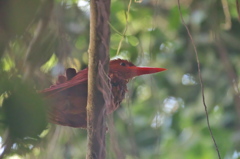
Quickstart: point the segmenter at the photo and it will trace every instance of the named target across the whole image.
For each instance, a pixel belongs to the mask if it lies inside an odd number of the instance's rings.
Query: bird
[[[53,85],[41,91],[44,96],[50,105],[48,113],[49,118],[49,122],[60,125],[72,127],[77,128],[87,128],[87,112],[86,108],[87,104],[88,88],[88,67],[78,72],[73,68],[67,68],[66,71],[66,75],[60,75],[55,85]],[[108,75],[110,80],[111,89],[111,93],[114,101],[110,103],[114,104],[106,110],[106,114],[109,114],[115,111],[120,105],[125,96],[125,94],[127,91],[127,83],[133,78],[137,76],[165,71],[165,68],[141,67],[136,67],[133,63],[126,60],[120,59],[114,59],[109,62],[109,71]]]

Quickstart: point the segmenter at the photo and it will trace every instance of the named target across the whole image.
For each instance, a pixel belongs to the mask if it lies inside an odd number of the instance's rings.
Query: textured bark
[[[108,23],[109,19],[110,9],[110,0],[91,0],[90,3],[91,18],[90,19],[90,34],[89,57],[89,62],[88,85],[88,100],[87,104],[88,136],[88,151],[86,157],[88,159],[105,159],[105,133],[106,129],[105,122],[106,103],[107,97],[110,94],[107,73],[108,75],[109,55],[109,40],[110,32]]]

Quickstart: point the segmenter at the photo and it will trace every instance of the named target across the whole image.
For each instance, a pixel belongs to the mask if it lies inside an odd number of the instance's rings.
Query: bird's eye
[[[122,66],[126,66],[126,63],[123,62],[119,64]]]

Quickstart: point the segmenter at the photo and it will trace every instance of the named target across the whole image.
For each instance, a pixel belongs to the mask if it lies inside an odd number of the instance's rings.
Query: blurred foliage
[[[112,0],[111,9],[111,35],[110,54],[111,58],[122,58],[127,59],[138,65],[167,68],[168,70],[159,74],[142,76],[131,81],[128,86],[129,91],[121,107],[109,119],[109,131],[107,135],[107,158],[146,159],[156,159],[160,158],[169,159],[201,159],[218,158],[207,127],[205,111],[203,106],[196,60],[193,47],[185,29],[181,22],[177,2],[172,0],[164,1],[153,0],[131,1],[130,11],[128,11],[129,0]],[[54,158],[63,159],[85,158],[87,140],[86,131],[72,128],[46,124],[46,105],[37,92],[49,86],[56,81],[57,76],[64,73],[66,67],[73,67],[79,70],[87,67],[89,36],[89,2],[82,0],[0,0],[0,119],[1,146],[9,136],[14,141],[7,158],[41,158],[50,159]],[[238,78],[240,74],[239,51],[240,51],[239,24],[235,1],[183,0],[181,4],[182,15],[191,32],[198,50],[205,90],[206,102],[208,106],[210,123],[221,154],[223,159],[240,159],[240,134],[239,124],[240,108],[238,86]]]

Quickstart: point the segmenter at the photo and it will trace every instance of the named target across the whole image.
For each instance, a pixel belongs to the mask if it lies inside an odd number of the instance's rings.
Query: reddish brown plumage
[[[86,112],[87,98],[87,85],[88,69],[81,70],[77,74],[75,70],[70,68],[66,72],[66,77],[61,75],[58,79],[57,84],[50,87],[46,89],[41,92],[46,96],[49,101],[50,106],[49,114],[49,118],[50,122],[66,126],[85,128],[87,127],[87,116]],[[113,105],[109,108],[107,108],[107,114],[111,113],[117,109],[124,98],[127,90],[127,84],[129,80],[136,76],[147,74],[154,73],[167,70],[163,68],[159,68],[137,67],[132,63],[125,60],[118,59],[110,61],[109,70],[109,75],[111,82],[112,94],[114,98]]]

